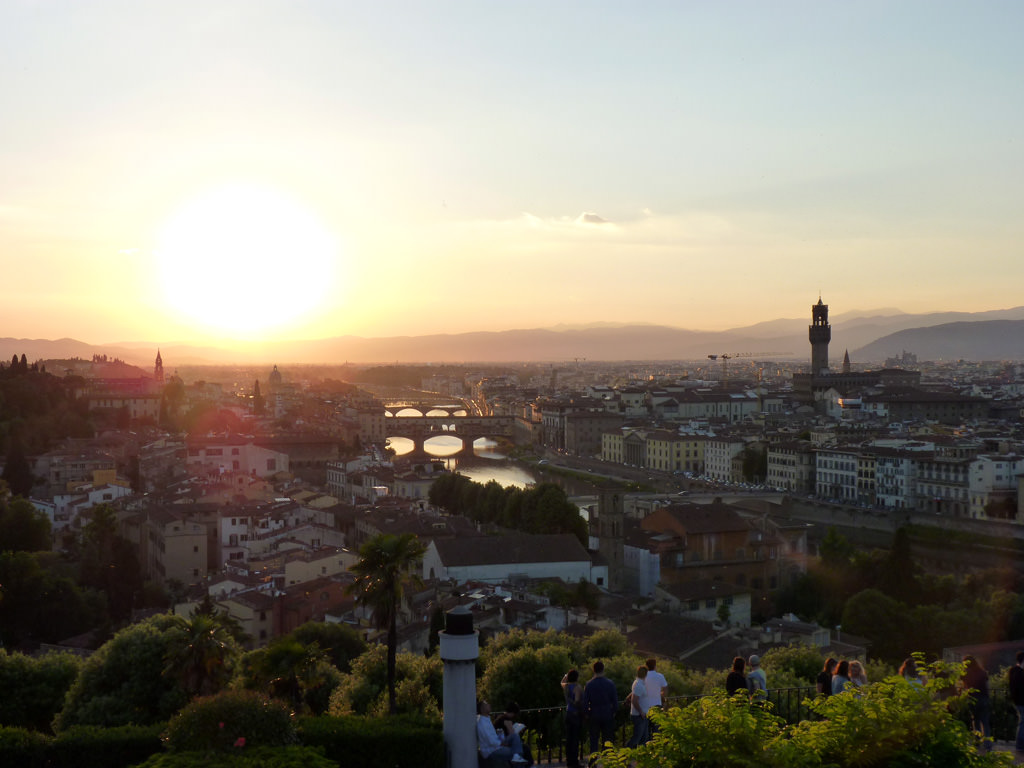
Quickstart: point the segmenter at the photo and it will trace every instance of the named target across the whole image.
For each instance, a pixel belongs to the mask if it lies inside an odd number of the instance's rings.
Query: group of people
[[[739,692],[746,692],[753,701],[763,701],[767,699],[767,675],[761,667],[760,658],[757,654],[750,656],[746,661],[740,656],[734,657],[731,671],[726,676],[726,691],[728,695],[732,696]]]
[[[580,685],[578,669],[570,669],[561,680],[565,702],[565,712],[567,768],[580,768],[580,739],[584,720],[588,722],[590,755],[596,754],[605,742],[613,741],[615,717],[620,705],[615,685],[606,675],[603,662],[597,661],[592,665],[593,677],[584,685]],[[650,710],[661,706],[668,686],[666,678],[656,669],[657,661],[651,658],[637,668],[636,675],[627,698],[633,730],[628,746],[635,747],[649,740],[653,732],[653,725],[649,719]]]
[[[858,660],[837,660],[829,656],[825,661],[821,672],[817,675],[816,682],[817,693],[825,697],[841,693],[850,687],[857,688],[868,685],[868,679],[863,664]],[[912,659],[908,660],[913,663]]]
[[[565,704],[565,713],[567,768],[580,768],[581,738],[584,721],[589,725],[589,754],[596,755],[603,744],[614,740],[615,717],[620,705],[615,684],[606,676],[604,664],[597,660],[592,666],[593,675],[585,685],[579,682],[579,670],[570,669],[561,680]],[[529,768],[533,761],[521,740],[522,724],[517,722],[519,707],[514,703],[509,704],[503,713],[492,721],[489,703],[481,700],[478,704],[477,732],[480,755],[486,759],[493,757]],[[653,657],[638,667],[627,698],[633,731],[627,746],[635,747],[650,740],[657,728],[649,716],[652,709],[661,707],[668,687],[667,679],[656,669],[657,661]],[[964,656],[965,672],[959,687],[966,691],[974,728],[984,736],[985,749],[991,748],[989,673],[974,656]],[[825,697],[867,686],[868,681],[864,666],[859,660],[838,660],[829,656],[815,680],[818,695]],[[726,681],[726,693],[731,696],[744,691],[754,702],[767,700],[767,677],[756,654],[746,659],[735,657]],[[1016,665],[1009,669],[1009,693],[1018,714],[1016,750],[1024,755],[1024,650],[1016,655]],[[899,668],[899,675],[912,685],[924,686],[925,680],[913,658],[907,658]]]

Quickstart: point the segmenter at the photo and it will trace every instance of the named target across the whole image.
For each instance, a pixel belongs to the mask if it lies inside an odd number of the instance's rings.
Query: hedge
[[[344,766],[358,766],[365,768],[445,768],[445,750],[442,729],[440,723],[413,716],[365,717],[322,717],[304,718],[299,721],[299,738],[301,743],[321,748],[326,756]]]
[[[104,728],[89,726],[77,726],[55,737],[15,727],[0,728],[0,765],[22,768],[128,768],[163,750],[160,736],[163,725],[149,726],[125,726],[114,728]]]

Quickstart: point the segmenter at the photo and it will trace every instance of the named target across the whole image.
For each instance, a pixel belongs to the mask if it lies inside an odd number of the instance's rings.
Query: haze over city
[[[1020,305],[1023,154],[1018,76],[1024,65],[1018,38],[1024,7],[1011,2],[800,3],[328,3],[14,2],[0,5],[0,243],[9,284],[0,314],[4,337],[223,344],[226,340],[411,335],[611,322],[722,330],[780,317],[802,317],[820,292],[838,312],[890,306],[908,312],[993,310]]]

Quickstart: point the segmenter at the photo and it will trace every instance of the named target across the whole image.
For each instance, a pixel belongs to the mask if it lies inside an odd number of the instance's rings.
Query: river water
[[[424,444],[425,452],[430,456],[444,460],[447,468],[459,472],[475,482],[485,484],[495,479],[502,487],[512,486],[522,488],[538,482],[537,476],[531,468],[519,462],[513,461],[500,451],[498,443],[488,439],[479,439],[474,442],[474,457],[455,456],[462,448],[462,441],[456,437],[439,436],[430,439]],[[407,438],[391,437],[388,444],[395,450],[397,456],[402,456],[413,450],[413,442]]]

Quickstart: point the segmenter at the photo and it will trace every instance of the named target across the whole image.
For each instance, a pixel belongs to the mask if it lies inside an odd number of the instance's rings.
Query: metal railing
[[[524,733],[524,743],[529,747],[535,763],[548,765],[566,762],[565,743],[565,707],[522,709],[520,719],[528,729]],[[796,687],[768,690],[768,699],[777,715],[791,725],[809,719],[811,714],[806,702],[817,695],[815,687]],[[1017,727],[1017,712],[1005,690],[994,690],[991,697],[991,716],[992,736],[997,741],[1014,741]],[[621,706],[616,714],[613,744],[624,747],[633,732],[628,707]],[[666,697],[664,704],[665,709],[685,707],[705,695],[695,695]],[[584,756],[589,753],[589,724],[584,720],[580,736],[580,748]],[[955,714],[970,725],[970,717],[966,709]]]

